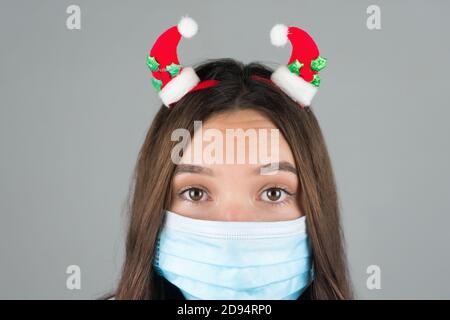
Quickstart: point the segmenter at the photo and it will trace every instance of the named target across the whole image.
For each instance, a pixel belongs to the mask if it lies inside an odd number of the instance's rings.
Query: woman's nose
[[[248,198],[241,197],[234,194],[234,196],[224,198],[221,202],[218,209],[217,214],[217,219],[224,221],[250,221],[255,220],[256,215],[252,206]]]

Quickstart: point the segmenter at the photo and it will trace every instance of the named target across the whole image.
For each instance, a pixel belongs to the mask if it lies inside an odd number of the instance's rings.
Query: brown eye
[[[264,190],[261,196],[261,199],[266,202],[273,204],[277,203],[281,203],[285,201],[287,197],[291,195],[290,193],[286,191],[282,188],[274,187]]]
[[[281,198],[282,192],[280,189],[272,188],[267,190],[266,189],[267,197],[270,201],[277,201]]]
[[[196,188],[192,188],[188,190],[189,198],[193,201],[198,201],[202,199],[203,195],[203,190]]]
[[[181,192],[180,196],[186,200],[194,202],[197,202],[202,201],[207,199],[204,199],[207,194],[205,191],[199,188],[193,187],[191,187]]]

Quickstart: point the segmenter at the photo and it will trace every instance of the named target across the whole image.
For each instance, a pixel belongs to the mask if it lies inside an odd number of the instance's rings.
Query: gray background
[[[270,45],[269,32],[273,24],[280,22],[305,28],[315,38],[323,55],[329,59],[329,65],[322,73],[322,84],[313,106],[328,143],[338,184],[351,273],[357,298],[375,299],[450,298],[450,216],[450,175],[448,81],[450,70],[449,20],[450,2],[440,1],[163,1],[2,1],[0,5],[0,215],[0,299],[31,298],[93,299],[113,288],[118,278],[123,259],[124,221],[123,209],[134,164],[145,134],[160,103],[151,86],[151,75],[145,64],[145,57],[157,36],[187,13],[199,23],[199,32],[195,38],[180,42],[179,54],[182,64],[195,64],[207,58],[232,57],[247,62],[259,60],[273,67],[288,60],[291,47],[277,48]],[[82,290],[66,290],[66,266],[78,264],[82,271]],[[81,30],[67,30],[66,9],[71,3],[81,6]],[[366,9],[371,3],[381,6],[381,30],[368,31]],[[366,268],[373,263],[381,267],[381,290],[368,290]]]

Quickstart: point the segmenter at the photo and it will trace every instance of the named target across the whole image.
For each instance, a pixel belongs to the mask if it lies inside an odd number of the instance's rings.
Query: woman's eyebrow
[[[276,171],[284,171],[292,173],[296,175],[298,174],[297,170],[294,165],[287,161],[280,161],[282,162],[277,162],[269,163],[265,165],[261,166],[255,170],[256,175],[257,174],[261,174],[262,169],[263,170],[267,173],[267,172]]]
[[[210,175],[210,176],[214,175],[212,170],[208,168],[197,165],[185,164],[178,164],[176,168],[174,174],[175,175],[185,173],[201,174]]]

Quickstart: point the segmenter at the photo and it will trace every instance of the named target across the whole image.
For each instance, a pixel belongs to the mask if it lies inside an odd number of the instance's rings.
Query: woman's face
[[[169,210],[182,215],[198,219],[228,221],[275,221],[295,219],[303,215],[298,204],[299,185],[293,155],[287,142],[280,131],[278,137],[278,148],[271,148],[270,131],[277,128],[267,117],[255,110],[241,110],[215,115],[202,124],[202,135],[197,131],[183,155],[172,180],[172,201]],[[243,130],[253,129],[257,132],[266,132],[265,139],[256,138],[257,151],[246,138],[244,145],[238,146],[237,138],[234,139],[234,148],[230,148],[230,144],[226,140],[226,129]],[[210,154],[212,140],[207,140],[205,133],[209,129],[219,130],[223,137],[222,146],[215,150],[222,150],[224,162],[214,163],[205,159],[205,154]],[[268,156],[269,161],[259,160],[263,157],[257,156],[256,162],[251,160],[250,153],[258,155],[258,150],[267,147],[265,151]],[[237,162],[239,148],[245,152],[244,163]],[[234,152],[234,161],[226,161],[225,156],[226,152]],[[261,172],[261,166],[266,168],[265,173]],[[271,162],[274,169],[267,169]],[[273,163],[280,163],[276,167]]]

